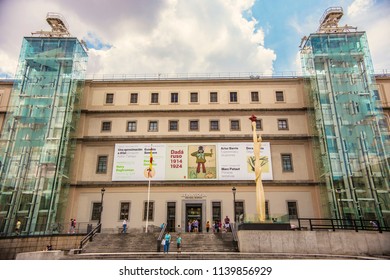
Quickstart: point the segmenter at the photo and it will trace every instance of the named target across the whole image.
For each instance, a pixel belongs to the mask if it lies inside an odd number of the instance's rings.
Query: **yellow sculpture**
[[[265,201],[264,190],[261,177],[262,171],[260,160],[261,143],[262,141],[261,135],[260,134],[257,138],[256,127],[256,123],[257,117],[253,115],[249,118],[251,121],[253,133],[254,150],[255,162],[255,171],[256,193],[256,208],[258,217],[260,222],[264,222],[265,220]]]

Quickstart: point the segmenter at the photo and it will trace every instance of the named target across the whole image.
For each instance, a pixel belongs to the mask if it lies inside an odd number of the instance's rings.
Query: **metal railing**
[[[97,234],[96,233],[100,232],[101,228],[101,223],[99,223],[96,227],[89,232],[80,242],[79,250],[80,249],[81,251],[87,243],[93,241],[93,237]]]
[[[378,231],[380,234],[384,231],[390,231],[390,227],[381,225],[378,220],[351,219],[330,219],[308,218],[298,218],[298,230],[304,230],[306,229],[311,231],[320,230],[329,230],[333,231],[340,230],[353,230],[357,232],[362,230],[369,231]]]
[[[126,73],[114,74],[92,73],[86,75],[85,79],[95,81],[120,81],[143,80],[149,80],[153,81],[158,80],[192,80],[196,79],[200,80],[223,79],[253,79],[251,80],[270,78],[296,78],[305,76],[302,72],[296,71],[280,71],[276,72],[265,73],[255,72],[226,72],[204,73],[154,73],[132,74],[124,74]],[[385,77],[390,76],[390,69],[383,69],[381,70],[375,70],[373,75],[380,77]],[[0,81],[6,82],[7,81],[13,81],[16,79],[14,75],[0,73]]]
[[[161,250],[161,243],[163,237],[164,239],[165,230],[166,232],[167,225],[168,224],[164,223],[159,234],[156,242],[157,248],[157,252],[160,252]]]

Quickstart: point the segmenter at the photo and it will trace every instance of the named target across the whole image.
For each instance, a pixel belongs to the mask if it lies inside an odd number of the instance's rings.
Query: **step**
[[[139,233],[117,234],[110,234],[102,233],[96,235],[93,240],[86,245],[82,253],[110,253],[133,252],[157,252],[157,240],[159,233]],[[216,234],[210,233],[182,233],[182,251],[197,252],[234,252],[232,233],[220,233]],[[172,242],[170,246],[170,252],[177,252],[176,243],[177,233],[171,233],[171,238]],[[163,251],[162,246],[160,251]]]
[[[370,257],[366,256],[356,256],[334,255],[312,254],[301,254],[279,253],[280,254],[272,253],[250,253],[228,252],[221,253],[215,252],[198,252],[168,253],[168,254],[152,252],[141,252],[137,253],[98,253],[88,254],[88,253],[77,255],[67,255],[62,258],[64,260],[139,260],[284,260],[288,259],[301,260],[317,259],[328,260],[371,260],[378,260],[383,258]]]

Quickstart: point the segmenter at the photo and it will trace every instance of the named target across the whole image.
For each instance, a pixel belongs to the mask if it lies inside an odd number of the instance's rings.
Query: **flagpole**
[[[148,231],[148,225],[149,213],[150,195],[151,179],[152,175],[153,163],[153,157],[152,146],[151,144],[150,151],[149,168],[147,169],[148,181],[148,187],[147,204],[146,220],[145,233],[149,232]]]
[[[150,171],[148,171],[148,175],[149,179],[148,185],[148,189],[147,206],[146,222],[145,233],[149,232],[148,231],[148,226],[149,210],[150,194],[151,179],[150,178]]]

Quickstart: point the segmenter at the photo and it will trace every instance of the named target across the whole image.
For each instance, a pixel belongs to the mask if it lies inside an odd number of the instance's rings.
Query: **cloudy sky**
[[[219,0],[35,0],[0,0],[0,76],[14,76],[23,36],[30,36],[32,31],[51,30],[45,20],[47,12],[59,12],[66,18],[71,34],[87,42],[89,49],[88,73],[121,74],[189,73],[252,72],[267,74],[300,71],[298,48],[302,37],[316,31],[322,14],[328,7],[341,6],[345,10],[340,25],[350,24],[367,33],[375,71],[379,72],[385,69],[390,69],[390,38],[388,30],[390,26],[390,0]]]

